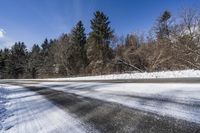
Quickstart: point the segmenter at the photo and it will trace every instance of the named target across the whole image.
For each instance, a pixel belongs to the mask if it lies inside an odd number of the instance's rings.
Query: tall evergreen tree
[[[53,75],[54,71],[54,57],[53,53],[54,54],[52,50],[53,49],[52,47],[54,42],[55,41],[51,40],[50,41],[46,38],[42,44],[41,46],[42,48],[41,50],[42,66],[40,70],[41,76],[44,77],[49,77]]]
[[[113,31],[110,26],[109,16],[108,18],[103,12],[97,11],[94,13],[94,17],[91,21],[91,26],[92,32],[90,32],[90,37],[92,37],[95,41],[95,43],[100,44],[106,44],[110,42],[110,40],[113,36]]]
[[[82,21],[79,21],[76,25],[72,30],[72,36],[71,36],[73,44],[77,45],[84,46],[86,42],[86,38],[85,29],[83,24]]]
[[[48,39],[46,38],[42,44],[41,46],[42,48],[41,53],[43,57],[47,57],[49,52],[50,46]]]
[[[41,54],[41,50],[39,46],[39,45],[34,44],[31,51],[29,61],[29,67],[31,74],[31,78],[37,78],[37,76],[39,73],[39,71],[41,67],[42,60],[41,56],[40,52]]]
[[[110,42],[114,35],[113,36],[114,31],[111,29],[110,24],[109,18],[102,12],[98,11],[94,13],[94,17],[91,21],[91,27],[92,31],[89,33],[89,37],[88,42],[90,46],[89,45],[88,52],[90,58],[90,56],[93,57],[89,60],[102,60],[104,63],[107,59],[111,58],[112,54],[112,50],[109,45],[110,45]]]
[[[10,56],[10,50],[6,48],[5,48],[2,53],[2,77],[5,78],[11,78],[12,77],[11,74],[11,62],[10,58],[11,54]]]
[[[27,57],[28,53],[25,45],[23,42],[20,42],[16,43],[12,46],[11,51],[11,58],[10,56],[11,63],[10,61],[11,65],[10,63],[11,67],[11,74],[13,77],[14,78],[23,78],[23,74],[25,73],[27,65]]]
[[[88,71],[94,71],[91,73],[101,73],[105,70],[103,70],[106,66],[108,64],[111,62],[113,55],[113,50],[109,47],[112,38],[113,38],[114,34],[113,36],[114,31],[111,28],[109,19],[103,12],[97,11],[94,13],[94,17],[91,21],[91,27],[92,31],[89,34],[88,40],[87,43],[87,55],[90,63],[88,69]]]
[[[76,25],[72,30],[71,36],[72,42],[72,46],[74,51],[72,53],[74,57],[74,58],[76,61],[74,63],[74,69],[76,69],[75,72],[77,74],[83,72],[87,64],[87,57],[85,48],[86,40],[85,28],[84,27],[82,21],[79,21]]]
[[[84,72],[85,67],[87,64],[87,58],[85,48],[86,38],[85,29],[82,22],[80,20],[72,30],[70,35],[69,36],[65,35],[61,38],[60,47],[61,45],[62,49],[66,49],[62,52],[61,60],[64,56],[65,60],[63,62],[63,66],[65,66],[68,74],[69,75],[79,74]]]

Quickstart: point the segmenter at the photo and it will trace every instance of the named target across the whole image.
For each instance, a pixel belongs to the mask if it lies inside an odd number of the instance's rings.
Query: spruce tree
[[[41,50],[42,66],[40,70],[40,73],[42,77],[48,77],[53,76],[54,72],[54,55],[55,53],[53,51],[53,46],[54,42],[53,40],[49,40],[46,38],[42,44],[41,46],[42,48]]]
[[[2,62],[3,60],[2,64],[3,62],[2,66],[3,64],[2,71],[2,77],[5,78],[11,78],[12,77],[11,72],[11,58],[10,60],[11,55],[10,50],[6,48],[3,50],[2,57]]]
[[[41,50],[39,46],[39,45],[34,44],[31,51],[29,61],[29,67],[31,78],[37,78],[37,77],[39,73],[39,69],[40,71],[42,61],[41,54],[40,55]]]
[[[84,46],[86,42],[86,38],[85,29],[83,25],[82,21],[79,21],[76,25],[72,30],[72,34],[71,39],[72,37],[72,42],[76,45],[80,45],[82,48]]]
[[[83,73],[84,70],[86,65],[87,65],[87,58],[85,48],[86,38],[85,29],[83,25],[82,21],[79,21],[73,29],[72,29],[70,37],[71,39],[70,43],[66,46],[69,52],[67,54],[67,64],[68,74],[78,74]]]
[[[42,46],[41,44],[42,49],[41,53],[44,58],[48,56],[49,48],[50,50],[50,45],[48,39],[46,38],[42,44]]]
[[[94,17],[91,21],[91,27],[92,31],[89,34],[86,47],[87,49],[87,55],[89,62],[89,66],[87,67],[87,71],[93,73],[103,73],[105,68],[108,66],[111,61],[113,57],[113,51],[110,47],[111,42],[114,36],[114,32],[111,27],[110,24],[109,17],[106,16],[103,12],[97,11],[94,13]]]
[[[12,77],[17,78],[23,78],[24,74],[26,70],[27,64],[27,58],[28,52],[24,43],[23,42],[20,42],[16,43],[12,46],[11,51],[11,58],[10,56],[11,62],[10,61],[11,68],[11,72],[10,70]]]
[[[91,26],[92,32],[90,32],[90,37],[92,37],[95,41],[95,43],[99,44],[103,45],[101,44],[109,43],[110,40],[113,36],[113,31],[110,26],[109,16],[108,18],[103,12],[97,11],[94,13],[94,17],[91,21]]]
[[[89,37],[87,43],[87,55],[90,62],[90,68],[87,69],[91,70],[97,71],[92,73],[102,73],[107,64],[111,61],[113,56],[113,52],[109,45],[110,45],[111,39],[112,39],[114,35],[113,36],[114,31],[111,29],[110,24],[109,17],[106,16],[103,12],[97,11],[94,13],[94,17],[91,21],[91,27],[92,31],[89,33]]]

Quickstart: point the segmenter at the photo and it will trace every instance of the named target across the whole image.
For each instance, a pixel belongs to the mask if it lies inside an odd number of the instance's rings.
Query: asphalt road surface
[[[26,89],[37,93],[37,94],[42,96],[49,101],[50,101],[55,105],[61,109],[72,114],[78,118],[83,122],[89,125],[98,131],[104,133],[165,133],[200,133],[200,123],[193,122],[176,118],[175,117],[165,116],[143,110],[140,110],[136,108],[129,107],[119,103],[98,99],[75,93],[68,91],[58,90],[53,87],[64,87],[70,90],[71,89],[68,85],[62,84],[58,85],[57,83],[46,86],[38,85],[45,81],[22,81],[24,80],[18,81],[9,81],[3,80],[5,81],[1,81],[1,84],[8,84],[13,85],[22,86]],[[174,101],[169,99],[160,99],[144,97],[139,96],[130,94],[129,97],[133,97],[137,99],[148,101],[155,101],[159,100],[159,102],[166,102],[175,104],[179,104],[179,106],[190,106],[196,110],[200,110],[200,104],[190,105],[184,105],[187,103],[174,103]],[[77,90],[83,89],[83,87],[78,87]],[[88,132],[93,132],[91,128],[91,130],[88,129]],[[195,84],[199,80],[194,80]],[[84,88],[85,89],[90,90],[92,88]],[[188,81],[191,82],[191,80]]]

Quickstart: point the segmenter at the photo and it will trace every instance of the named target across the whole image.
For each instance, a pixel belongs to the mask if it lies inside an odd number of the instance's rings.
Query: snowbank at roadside
[[[147,72],[141,73],[137,72],[133,73],[117,74],[104,75],[94,76],[76,77],[65,78],[61,78],[45,79],[46,80],[58,80],[56,81],[63,80],[109,80],[126,79],[147,79],[164,78],[195,78],[199,77],[200,79],[200,70],[192,70],[193,69],[189,70],[174,71],[170,71],[152,72]]]
[[[129,73],[117,74],[101,75],[95,76],[91,76],[75,77],[57,78],[38,79],[34,79],[36,82],[37,80],[42,81],[66,81],[66,80],[70,81],[83,80],[81,81],[88,80],[114,80],[131,79],[160,79],[165,78],[163,79],[172,78],[200,78],[200,70],[195,70],[191,69],[189,70],[185,70],[173,71],[169,71],[151,72],[142,72],[144,73],[136,72]],[[12,81],[17,79],[4,79],[7,81]],[[33,79],[21,79],[26,81],[30,80],[32,81]],[[3,78],[2,81],[4,80]]]

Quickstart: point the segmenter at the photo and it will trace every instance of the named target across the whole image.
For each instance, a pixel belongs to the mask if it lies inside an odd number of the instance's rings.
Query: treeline
[[[6,48],[0,51],[0,78],[36,78],[59,77],[90,74],[104,74],[131,71],[152,71],[169,70],[192,69],[200,69],[200,21],[199,12],[192,9],[184,9],[179,16],[174,19],[169,11],[165,11],[157,18],[153,29],[149,35],[130,34],[125,37],[119,37],[115,36],[114,31],[111,26],[109,19],[104,13],[99,11],[95,12],[92,20],[91,21],[91,31],[87,36],[83,24],[80,20],[71,31],[70,33],[64,34],[57,39],[51,40],[46,39],[40,46],[35,44],[29,52],[23,42],[17,42],[9,49]]]

